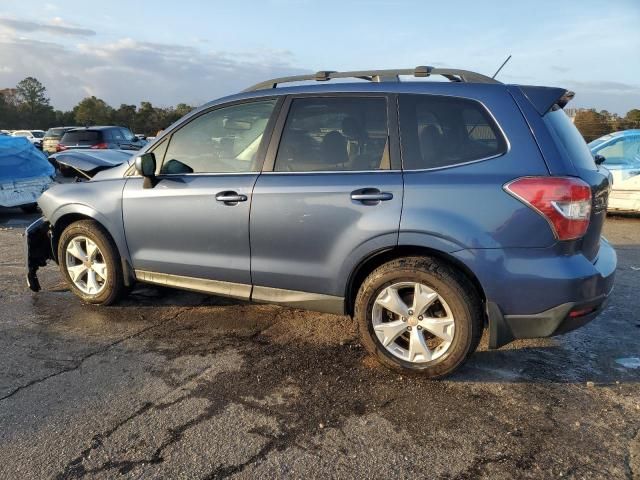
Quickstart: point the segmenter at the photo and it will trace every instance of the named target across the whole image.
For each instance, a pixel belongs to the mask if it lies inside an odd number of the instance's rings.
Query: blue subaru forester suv
[[[572,330],[598,315],[613,287],[616,253],[601,235],[611,182],[607,171],[598,167],[580,135],[562,109],[574,94],[559,88],[506,85],[486,76],[462,70],[421,67],[408,70],[329,72],[269,80],[236,95],[214,101],[185,116],[125,164],[99,173],[88,182],[55,185],[38,202],[45,216],[26,229],[28,283],[33,290],[40,289],[35,271],[50,259],[57,262],[72,291],[87,303],[110,305],[138,281],[355,317],[363,345],[387,367],[437,378],[454,372],[475,350],[486,325],[490,348],[497,348],[517,338],[547,337]],[[446,81],[400,81],[400,76],[429,77],[438,75]],[[353,83],[314,83],[354,77]]]

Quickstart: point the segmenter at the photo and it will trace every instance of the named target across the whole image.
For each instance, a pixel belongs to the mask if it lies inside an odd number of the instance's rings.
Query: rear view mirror
[[[147,152],[135,158],[135,168],[137,173],[144,177],[144,181],[143,188],[153,188],[157,182],[156,181],[155,173],[156,169],[156,162],[154,153],[150,152]]]
[[[594,158],[596,165],[600,165],[606,161],[606,159],[604,156],[597,154],[594,157]]]

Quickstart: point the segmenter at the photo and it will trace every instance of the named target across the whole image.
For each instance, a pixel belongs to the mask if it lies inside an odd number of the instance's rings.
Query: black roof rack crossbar
[[[412,76],[419,78],[428,77],[432,75],[441,75],[453,82],[478,83],[489,83],[496,84],[500,82],[492,78],[478,73],[465,70],[444,68],[437,68],[429,66],[419,66],[413,69],[397,69],[353,71],[344,72],[330,71],[319,71],[314,74],[293,76],[277,78],[258,83],[244,90],[244,92],[248,92],[266,89],[275,88],[279,85],[285,83],[308,81],[328,81],[332,79],[343,78],[356,78],[373,82],[393,81],[398,82],[401,75]]]

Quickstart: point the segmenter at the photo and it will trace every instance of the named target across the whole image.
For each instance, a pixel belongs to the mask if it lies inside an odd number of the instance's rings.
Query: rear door
[[[254,188],[250,227],[251,239],[253,294],[255,300],[276,301],[288,298],[301,298],[313,301],[313,296],[296,296],[294,291],[333,296],[337,312],[352,266],[371,251],[396,246],[402,203],[403,187],[397,141],[396,115],[392,100],[382,94],[373,95],[295,96],[288,98],[278,122],[263,171]]]

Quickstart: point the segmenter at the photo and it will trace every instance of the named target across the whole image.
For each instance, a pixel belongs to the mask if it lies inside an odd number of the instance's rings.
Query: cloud
[[[36,33],[40,32],[50,34],[58,35],[81,36],[92,36],[97,35],[95,31],[90,29],[73,26],[65,25],[59,17],[55,17],[50,24],[48,24],[30,21],[5,18],[0,18],[0,26],[13,31]]]
[[[14,37],[0,37],[0,64],[12,69],[7,72],[0,71],[0,87],[14,85],[27,75],[36,76],[45,86],[54,106],[61,109],[69,109],[85,96],[96,95],[116,107],[122,103],[137,104],[141,101],[150,101],[157,105],[172,105],[183,102],[195,105],[229,94],[235,93],[252,84],[270,78],[303,72],[293,66],[293,56],[289,51],[265,50],[251,52],[205,51],[187,45],[143,42],[125,38],[109,43],[84,43],[73,46]]]

